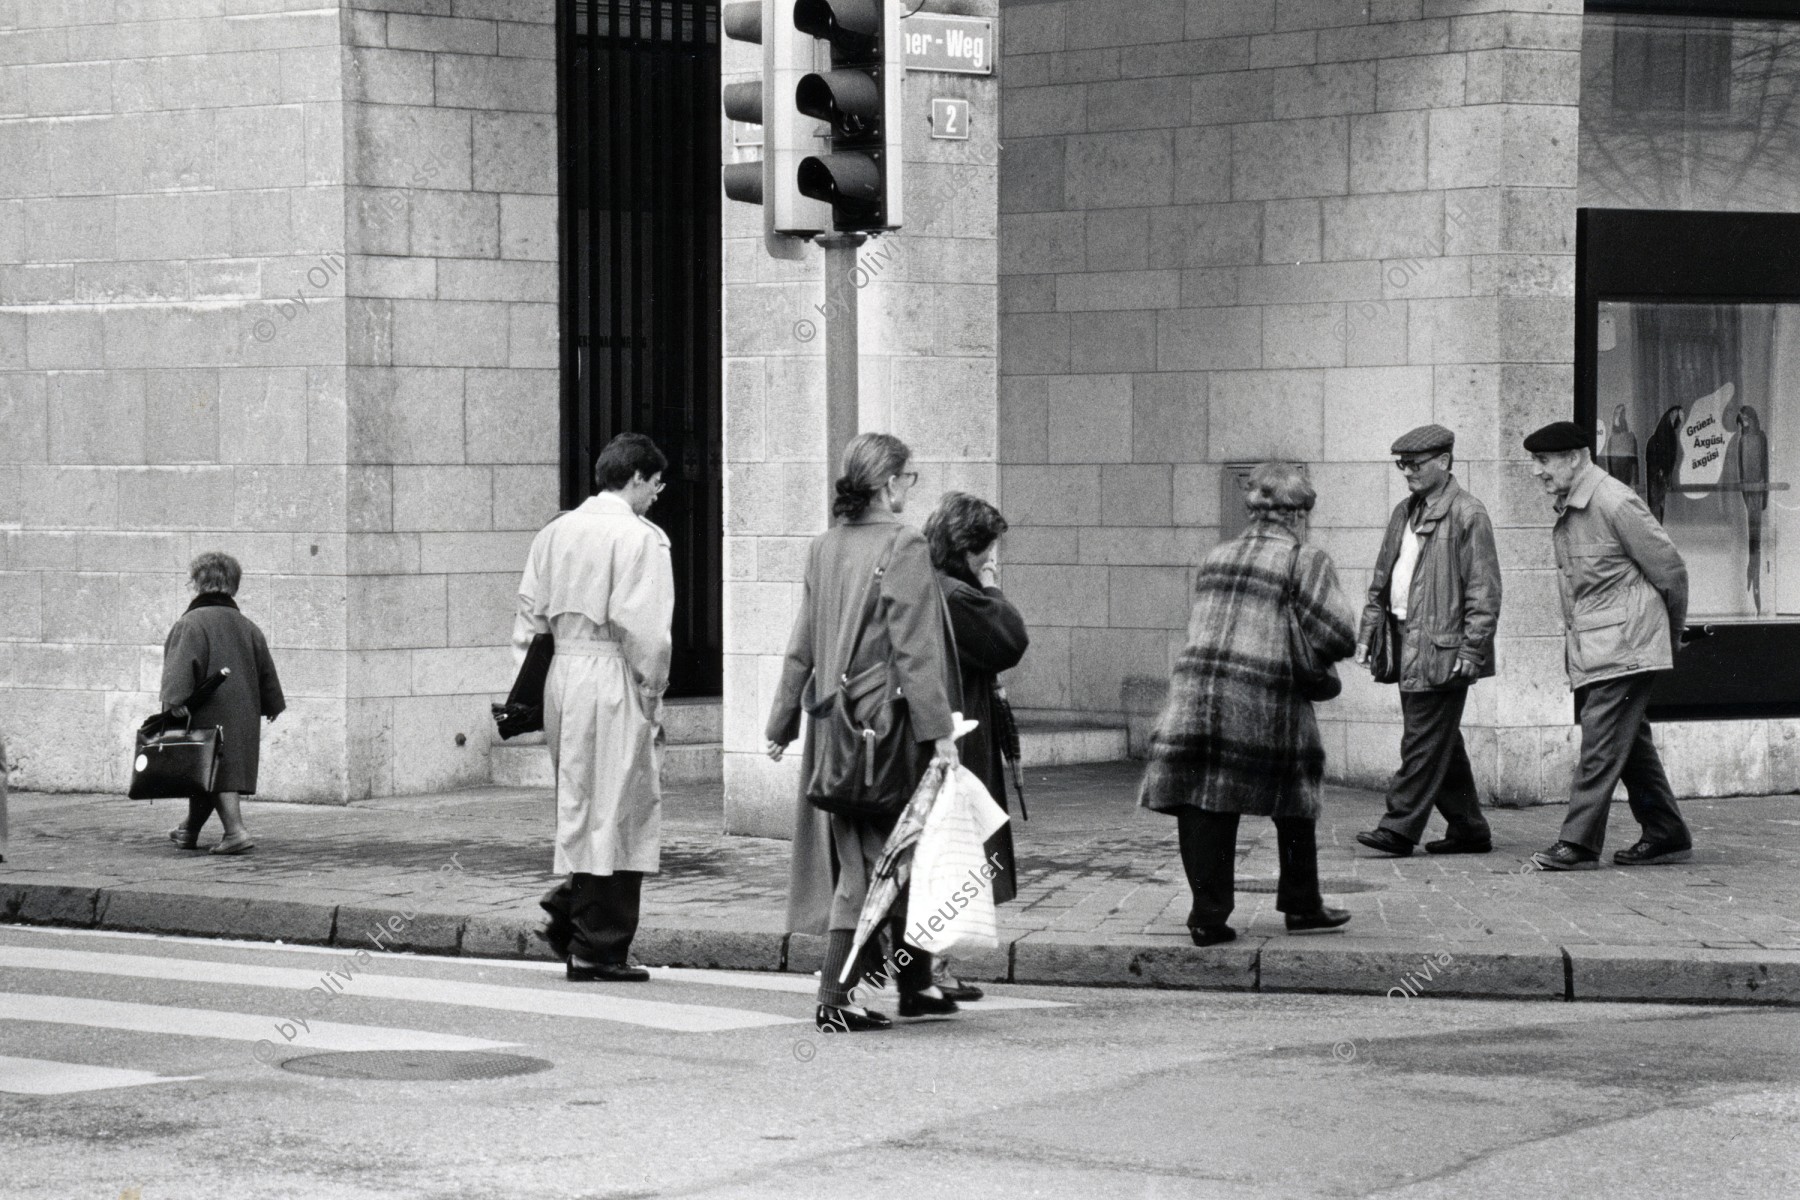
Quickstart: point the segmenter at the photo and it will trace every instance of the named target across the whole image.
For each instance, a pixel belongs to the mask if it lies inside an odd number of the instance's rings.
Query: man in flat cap
[[[1687,613],[1688,582],[1685,564],[1671,540],[1633,489],[1604,473],[1592,462],[1586,433],[1573,422],[1556,422],[1534,432],[1523,441],[1533,460],[1532,473],[1555,502],[1553,538],[1565,634],[1565,660],[1582,734],[1580,754],[1560,840],[1531,860],[1542,870],[1580,870],[1598,867],[1611,798],[1618,782],[1625,781],[1632,812],[1643,828],[1641,839],[1612,858],[1621,867],[1676,862],[1691,859],[1692,838],[1677,806],[1652,738],[1646,714],[1656,672],[1670,669]]]
[[[1454,479],[1454,433],[1433,423],[1404,433],[1390,448],[1411,494],[1393,510],[1377,561],[1358,637],[1357,662],[1367,662],[1370,638],[1388,621],[1399,648],[1399,684],[1404,725],[1400,763],[1387,794],[1387,811],[1375,830],[1356,834],[1359,843],[1389,856],[1408,857],[1424,835],[1434,804],[1447,821],[1446,837],[1426,844],[1428,853],[1486,853],[1493,848],[1460,727],[1469,685],[1494,673],[1494,642],[1503,589],[1491,523],[1484,505]]]

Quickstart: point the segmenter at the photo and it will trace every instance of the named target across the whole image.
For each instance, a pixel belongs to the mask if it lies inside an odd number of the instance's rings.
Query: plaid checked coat
[[[1241,537],[1213,548],[1199,568],[1187,644],[1175,665],[1167,702],[1152,736],[1150,761],[1138,795],[1141,806],[1169,813],[1186,806],[1208,811],[1316,819],[1320,811],[1324,753],[1312,706],[1295,688],[1289,651],[1285,604],[1291,560],[1298,583],[1295,595],[1302,623],[1323,660],[1335,663],[1354,651],[1355,629],[1350,606],[1326,551],[1301,544],[1285,528],[1266,522],[1253,524]]]

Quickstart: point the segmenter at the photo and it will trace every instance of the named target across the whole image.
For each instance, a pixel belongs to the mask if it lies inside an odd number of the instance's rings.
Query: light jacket
[[[1399,684],[1402,692],[1422,692],[1462,686],[1495,673],[1494,641],[1502,596],[1500,571],[1491,522],[1484,505],[1451,478],[1433,498],[1410,496],[1394,509],[1379,553],[1357,641],[1365,647],[1391,601],[1390,584],[1406,524],[1423,507],[1416,526],[1423,541],[1408,595]],[[1456,675],[1454,665],[1460,659],[1474,667],[1474,675]]]
[[[1568,495],[1558,508],[1553,537],[1565,634],[1566,667],[1571,688],[1632,674],[1672,668],[1673,648],[1687,617],[1688,575],[1679,551],[1635,491],[1588,462],[1578,470]]]

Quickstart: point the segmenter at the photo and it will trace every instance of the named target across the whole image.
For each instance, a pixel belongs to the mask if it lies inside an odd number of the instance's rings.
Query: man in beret
[[[1600,470],[1592,461],[1586,432],[1566,420],[1542,427],[1523,441],[1533,460],[1532,473],[1555,502],[1553,538],[1565,634],[1565,662],[1582,733],[1580,754],[1560,839],[1532,860],[1542,870],[1577,870],[1597,868],[1615,785],[1624,780],[1632,813],[1643,828],[1638,842],[1614,855],[1614,864],[1630,866],[1688,861],[1692,854],[1692,838],[1677,806],[1654,744],[1646,714],[1656,673],[1671,669],[1687,611],[1688,582],[1685,564],[1671,540],[1633,489]]]
[[[1398,642],[1400,695],[1404,726],[1400,763],[1387,794],[1387,810],[1375,830],[1356,834],[1359,843],[1389,856],[1408,857],[1424,835],[1434,804],[1447,821],[1446,837],[1426,844],[1428,853],[1487,853],[1492,845],[1460,727],[1469,685],[1494,673],[1494,642],[1502,592],[1496,545],[1486,507],[1454,479],[1454,433],[1433,423],[1407,432],[1392,444],[1396,467],[1405,475],[1410,495],[1393,510],[1376,564],[1358,638],[1356,661],[1367,664],[1371,637],[1384,622]]]

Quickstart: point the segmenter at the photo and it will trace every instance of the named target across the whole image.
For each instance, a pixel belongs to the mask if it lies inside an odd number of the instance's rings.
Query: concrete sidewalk
[[[1353,842],[1381,813],[1378,794],[1331,788],[1319,830],[1321,871],[1328,899],[1356,914],[1344,933],[1288,937],[1275,910],[1273,824],[1247,817],[1241,825],[1236,943],[1199,950],[1183,928],[1189,902],[1172,819],[1133,808],[1136,763],[1034,770],[1027,781],[1032,820],[1016,825],[1022,895],[1001,909],[1002,946],[957,958],[965,977],[1019,982],[1492,997],[1800,1004],[1800,797],[1693,800],[1683,805],[1698,842],[1690,865],[1564,874],[1520,873],[1528,854],[1555,841],[1561,807],[1491,811],[1497,850],[1489,856],[1377,858]],[[343,808],[251,803],[246,817],[259,849],[240,859],[179,852],[163,836],[185,813],[185,802],[146,803],[101,796],[14,794],[12,851],[0,869],[0,920],[485,956],[546,956],[535,899],[548,887],[554,799],[543,790],[486,789],[362,802]],[[645,963],[809,972],[818,967],[822,939],[783,933],[787,843],[719,835],[722,799],[716,787],[672,789],[665,802],[663,873],[645,883],[643,928],[633,953]],[[1612,849],[1630,843],[1637,829],[1623,803],[1612,814]]]

